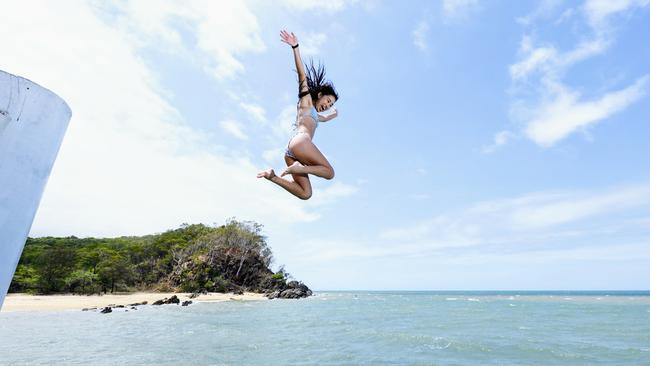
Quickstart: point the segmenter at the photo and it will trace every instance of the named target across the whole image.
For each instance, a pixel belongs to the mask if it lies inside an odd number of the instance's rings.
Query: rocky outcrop
[[[186,300],[188,301],[183,301],[181,305],[182,306],[187,306],[193,303],[191,300]]]
[[[165,298],[160,300],[155,301],[152,305],[174,304],[178,304],[177,305],[180,303],[180,299],[175,295],[174,295],[169,298]]]
[[[108,306],[101,310],[101,313],[106,314],[106,313],[110,313],[112,312],[112,308],[109,306]]]
[[[290,299],[294,299],[307,297],[312,295],[312,291],[306,285],[301,282],[296,281],[292,281],[287,284],[285,288],[281,290],[277,290],[270,292],[266,293],[267,298],[272,299],[279,298]]]

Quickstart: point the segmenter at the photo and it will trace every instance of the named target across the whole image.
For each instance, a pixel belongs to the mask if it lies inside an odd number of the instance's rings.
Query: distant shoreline
[[[165,293],[155,292],[137,292],[125,294],[87,295],[74,295],[70,294],[50,295],[33,295],[21,293],[11,293],[6,296],[1,312],[34,312],[53,311],[76,310],[80,311],[86,308],[102,308],[111,305],[125,305],[146,302],[150,305],[156,301],[176,295],[181,302],[189,300],[196,302],[246,301],[261,301],[268,300],[264,294],[258,293],[246,292],[242,295],[238,295],[231,293],[211,293],[199,295],[198,297],[191,299],[189,297],[192,293],[173,293],[169,292]]]

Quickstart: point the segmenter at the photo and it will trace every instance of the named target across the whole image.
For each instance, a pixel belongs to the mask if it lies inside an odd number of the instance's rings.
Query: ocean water
[[[196,303],[186,308],[174,305],[141,307],[136,311],[101,314],[94,312],[71,311],[42,313],[0,313],[0,365],[650,365],[650,292],[360,292],[320,292],[308,299],[247,302]]]

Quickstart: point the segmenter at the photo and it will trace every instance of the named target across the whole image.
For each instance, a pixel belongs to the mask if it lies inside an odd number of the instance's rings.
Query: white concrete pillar
[[[71,110],[63,100],[52,92],[26,79],[0,71],[0,307],[1,307],[20,257],[47,181],[71,116]]]

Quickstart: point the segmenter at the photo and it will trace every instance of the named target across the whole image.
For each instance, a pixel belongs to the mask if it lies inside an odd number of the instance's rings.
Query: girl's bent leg
[[[297,157],[300,162],[293,162],[282,174],[282,176],[289,174],[312,174],[329,180],[334,177],[334,170],[328,161],[315,145],[312,143],[311,139],[296,139],[295,144],[291,147],[293,154]]]
[[[271,169],[264,172],[259,173],[257,177],[263,177],[269,180],[283,188],[295,196],[301,199],[306,200],[310,198],[312,194],[311,185],[309,179],[306,175],[298,174],[293,174],[293,181],[292,181],[276,176]],[[289,165],[296,161],[289,157],[285,156],[285,162]]]

